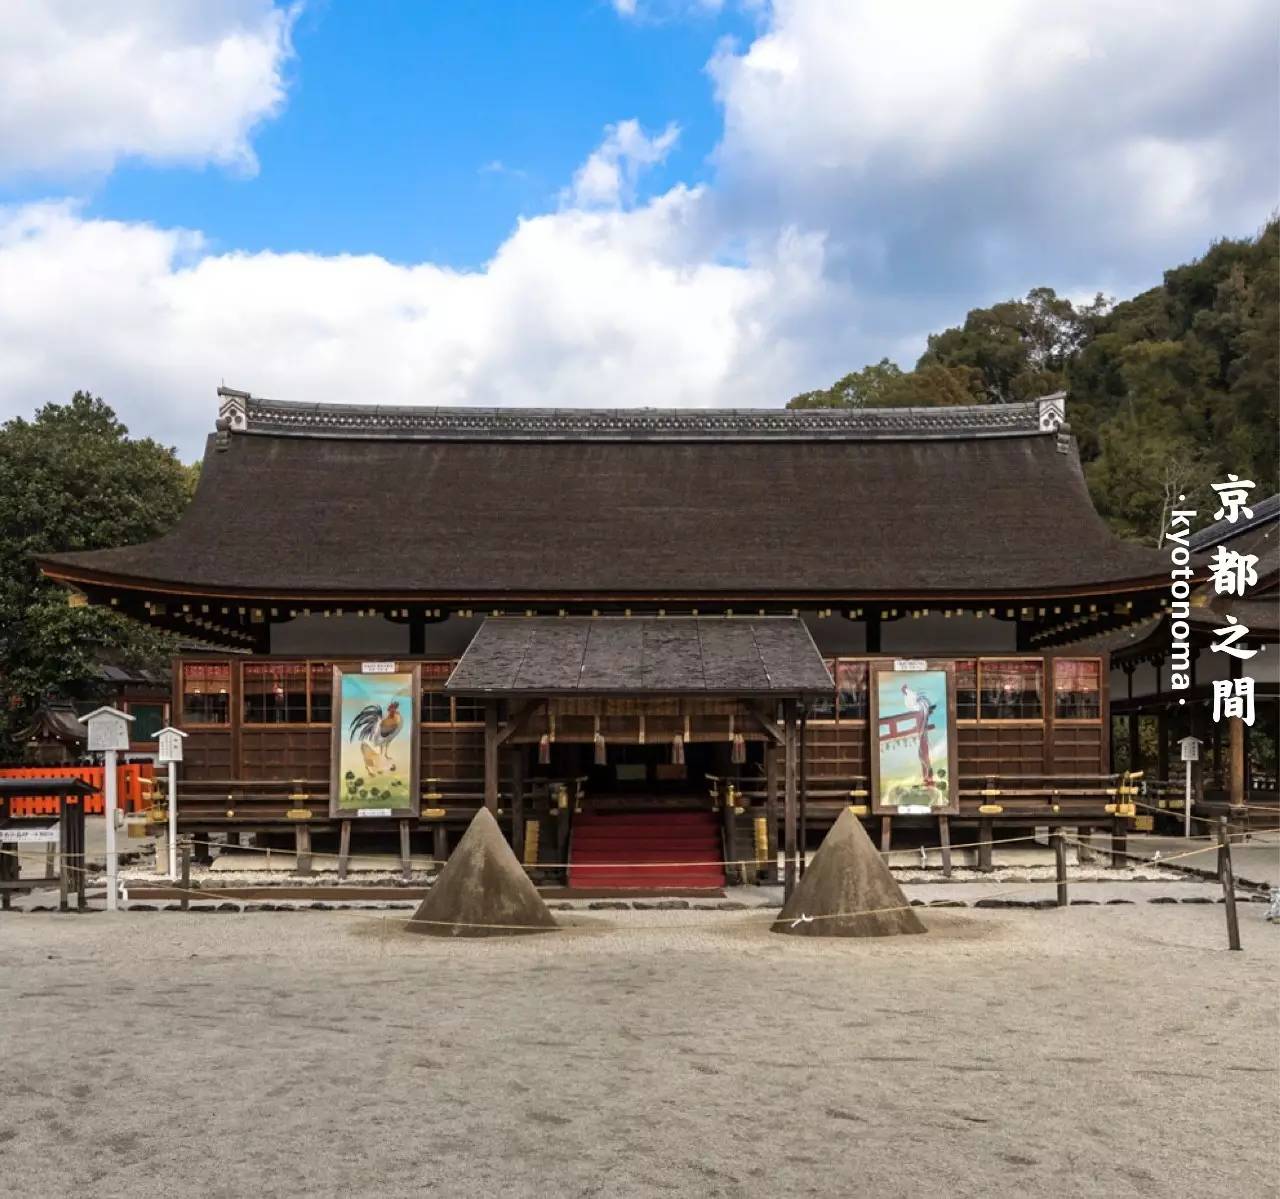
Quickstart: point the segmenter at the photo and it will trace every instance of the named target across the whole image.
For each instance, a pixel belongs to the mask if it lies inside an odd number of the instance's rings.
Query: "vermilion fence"
[[[0,767],[0,778],[71,778],[88,782],[96,791],[84,798],[85,813],[102,813],[104,809],[103,785],[104,771],[103,766],[34,766],[30,767]],[[117,801],[120,811],[136,812],[151,807],[151,787],[154,780],[154,765],[150,763],[131,763],[117,766]],[[14,798],[10,802],[10,815],[15,816],[55,816],[59,814],[60,799],[54,795]]]

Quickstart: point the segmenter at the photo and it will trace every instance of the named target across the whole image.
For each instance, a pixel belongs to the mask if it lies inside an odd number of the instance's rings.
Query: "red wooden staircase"
[[[569,886],[575,888],[600,888],[654,891],[694,889],[719,889],[726,885],[718,820],[713,812],[677,810],[645,813],[581,813],[575,816],[570,849]]]

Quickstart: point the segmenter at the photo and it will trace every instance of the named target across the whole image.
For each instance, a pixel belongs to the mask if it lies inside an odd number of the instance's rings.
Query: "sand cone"
[[[894,877],[852,811],[846,807],[829,831],[772,928],[776,932],[818,937],[873,937],[926,932],[925,927],[911,907]]]
[[[515,935],[553,930],[559,927],[503,835],[493,814],[486,808],[480,808],[407,927],[410,932],[443,937],[479,937]]]

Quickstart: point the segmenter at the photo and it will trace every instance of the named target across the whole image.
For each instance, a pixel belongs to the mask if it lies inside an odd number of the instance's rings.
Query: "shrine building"
[[[303,861],[317,839],[399,833],[401,846],[444,856],[479,804],[490,806],[527,865],[561,870],[582,886],[719,885],[738,877],[769,878],[850,805],[886,847],[915,829],[1101,827],[1121,836],[1137,814],[1111,761],[1112,670],[1105,638],[1159,619],[1169,598],[1168,555],[1112,536],[1090,503],[1061,393],[1028,403],[921,409],[497,409],[316,404],[265,400],[223,387],[195,498],[173,531],[147,544],[43,557],[40,567],[78,596],[206,647],[174,659],[171,713],[186,739],[180,832],[293,836]],[[642,873],[663,861],[663,844],[716,866]]]

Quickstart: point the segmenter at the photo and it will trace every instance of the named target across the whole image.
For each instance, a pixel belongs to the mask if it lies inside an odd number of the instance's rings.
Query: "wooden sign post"
[[[1199,739],[1193,736],[1189,736],[1180,740],[1181,758],[1185,766],[1184,830],[1184,838],[1191,838],[1192,806],[1193,795],[1192,780],[1193,764],[1199,760]]]
[[[168,765],[168,805],[167,838],[168,876],[171,881],[177,881],[177,764],[183,760],[183,740],[187,737],[186,733],[174,727],[168,726],[158,731],[157,737],[159,745],[158,762]]]
[[[107,893],[106,906],[107,911],[117,911],[119,904],[117,835],[117,754],[129,748],[129,725],[135,717],[108,706],[103,706],[80,719],[88,726],[88,752],[101,752],[104,756],[104,775],[103,784],[106,844]]]

